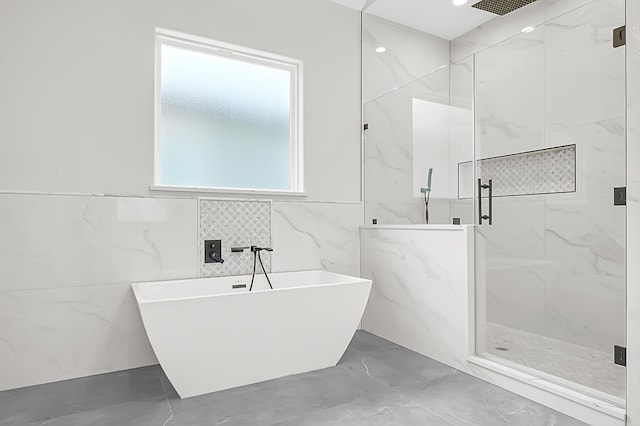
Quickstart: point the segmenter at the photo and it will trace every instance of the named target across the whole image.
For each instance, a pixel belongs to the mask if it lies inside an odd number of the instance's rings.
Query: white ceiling
[[[364,10],[373,15],[416,29],[445,39],[451,40],[492,19],[497,15],[470,7],[478,0],[470,0],[463,6],[454,6],[451,0],[330,0],[332,1],[357,10]]]

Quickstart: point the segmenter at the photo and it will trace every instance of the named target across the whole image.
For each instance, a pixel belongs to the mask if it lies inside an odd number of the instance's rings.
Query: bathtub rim
[[[147,281],[137,282],[132,282],[131,285],[136,301],[139,305],[146,304],[176,301],[202,299],[217,297],[226,297],[246,295],[251,293],[274,292],[279,292],[289,290],[296,290],[315,287],[329,287],[352,284],[367,284],[372,285],[372,279],[363,278],[319,269],[314,270],[292,271],[273,272],[269,273],[269,277],[285,274],[292,274],[311,273],[318,272],[344,278],[343,280],[322,284],[300,285],[285,288],[263,289],[255,290],[250,292],[248,288],[217,294],[207,294],[177,297],[168,297],[158,298],[151,300],[145,300],[144,292],[147,287],[151,287],[158,284],[167,284],[182,285],[178,283],[222,279],[236,279],[245,278],[250,279],[252,275],[239,275],[215,277],[205,277]],[[259,274],[258,276],[263,276],[263,274]]]

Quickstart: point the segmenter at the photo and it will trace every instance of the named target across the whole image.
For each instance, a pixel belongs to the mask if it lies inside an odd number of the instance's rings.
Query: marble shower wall
[[[521,34],[522,29],[529,27],[534,27],[596,0],[539,0],[500,18],[492,20],[451,41],[451,60],[455,62],[495,45],[511,37]]]
[[[448,67],[448,43],[418,31],[405,28],[365,14],[363,24],[363,54],[365,117],[368,128],[365,134],[365,222],[370,223],[375,218],[381,224],[417,224],[425,222],[425,203],[420,188],[425,186],[429,168],[433,168],[432,191],[429,204],[429,223],[450,223],[453,216],[462,218],[463,223],[472,223],[472,203],[460,202],[455,205],[455,215],[451,214],[452,200],[457,190],[457,173],[452,172],[452,164],[472,159],[472,61],[468,59]],[[375,53],[374,49],[380,45],[388,49],[383,53]]]
[[[427,75],[442,67],[449,65],[449,41],[364,13],[362,20],[363,102],[366,103]],[[380,53],[375,51],[380,47],[384,47],[387,51]]]
[[[608,352],[612,345],[625,343],[625,208],[612,206],[612,187],[625,185],[625,99],[624,48],[612,49],[611,30],[624,23],[624,2],[617,0],[595,0],[572,10],[552,2],[526,8],[503,22],[502,29],[492,23],[453,42],[452,51],[482,47],[497,34],[505,35],[525,22],[547,22],[531,32],[518,35],[476,54],[476,79],[477,153],[480,158],[564,145],[575,144],[577,160],[576,193],[501,198],[494,200],[494,227],[481,227],[478,241],[486,250],[488,320]],[[552,13],[564,12],[552,19]]]
[[[227,253],[231,245],[240,244],[274,245],[273,257],[265,256],[266,266],[274,271],[321,269],[359,275],[359,227],[362,217],[362,203],[254,201],[250,200],[72,195],[18,194],[1,193],[0,198],[0,269],[3,273],[0,282],[0,390],[15,388],[155,364],[157,361],[147,339],[129,283],[139,281],[179,279],[210,275],[233,275],[252,272],[251,254]],[[202,250],[204,238],[221,238],[223,242],[226,271],[204,268]]]
[[[459,177],[458,164],[468,161],[472,161],[474,157],[474,126],[473,103],[474,89],[473,58],[469,57],[450,64],[450,160],[449,164],[450,182],[450,216],[460,218],[462,224],[475,224],[475,214],[473,200],[463,200],[458,198]]]
[[[627,255],[627,313],[628,317],[627,344],[628,349],[627,404],[628,426],[640,426],[640,264],[638,260],[640,256],[640,170],[637,166],[640,162],[640,101],[640,2],[629,0],[626,2],[627,12],[627,115],[630,119],[627,125],[627,194],[628,198],[627,205],[628,213],[627,222],[628,226]]]
[[[369,126],[365,133],[365,221],[369,224],[374,217],[382,224],[409,224],[424,223],[424,200],[419,188],[426,186],[428,168],[433,167],[432,190],[430,204],[430,223],[449,223],[450,176],[449,171],[449,69],[445,68],[365,104],[365,121]]]

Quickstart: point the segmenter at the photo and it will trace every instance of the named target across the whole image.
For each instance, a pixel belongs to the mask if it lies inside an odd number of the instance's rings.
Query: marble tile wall
[[[478,226],[476,243],[483,255],[476,258],[478,269],[477,280],[486,283],[486,304],[487,318],[489,322],[503,324],[533,333],[544,333],[545,303],[545,267],[544,204],[539,197],[518,197],[516,198],[498,198],[494,200],[494,226]]]
[[[508,369],[495,370],[470,357],[473,353],[475,331],[473,325],[483,327],[473,321],[474,299],[482,283],[471,284],[474,258],[473,247],[480,251],[486,249],[483,234],[474,234],[473,227],[462,227],[419,229],[414,227],[386,229],[382,226],[361,228],[362,274],[373,279],[372,291],[363,320],[363,328],[392,341],[518,394],[566,413],[592,425],[622,426],[621,409],[594,398],[577,399],[574,391],[564,391],[533,376],[522,374],[516,378]],[[542,307],[543,294],[537,300]],[[522,293],[523,298],[533,297],[527,293]],[[504,266],[518,267],[517,263]],[[541,287],[535,286],[532,290],[537,291]],[[476,312],[481,317],[484,312]],[[550,352],[546,346],[543,351]]]
[[[451,41],[451,59],[455,62],[519,34],[525,27],[535,27],[545,22],[560,16],[572,10],[596,0],[540,0],[500,18],[494,19]]]
[[[365,121],[370,125],[365,135],[365,222],[370,223],[375,218],[382,224],[425,223],[424,212],[424,200],[419,188],[425,187],[429,168],[433,168],[432,189],[429,206],[430,223],[449,223],[450,176],[449,169],[450,160],[449,127],[449,69],[445,68],[366,104],[365,109]],[[432,114],[435,109],[438,113]]]
[[[359,240],[358,227],[362,224],[363,208],[361,203],[329,202],[274,202],[266,201],[215,199],[25,194],[0,194],[0,233],[3,237],[0,253],[0,349],[0,390],[8,389],[131,368],[158,363],[147,339],[130,286],[130,282],[251,273],[252,263],[251,253],[228,253],[231,245],[270,245],[273,231],[274,259],[264,255],[267,268],[279,271],[322,269],[359,276]],[[202,241],[206,239],[223,239],[225,270],[207,269],[203,265]]]
[[[360,266],[359,226],[363,223],[363,203],[345,203],[273,202],[272,232],[273,238],[272,271],[277,272],[322,269],[345,274],[359,276]]]
[[[194,200],[121,197],[55,196],[19,194],[0,194],[0,233],[4,242],[0,247],[0,269],[4,273],[0,282],[0,291],[17,291],[35,289],[96,285],[194,276],[195,256],[192,249],[197,239],[192,224],[197,207]]]
[[[628,226],[627,235],[627,307],[628,323],[627,334],[628,338],[627,345],[628,350],[627,385],[628,392],[627,401],[628,425],[633,426],[640,426],[640,262],[636,261],[640,258],[640,170],[637,166],[640,162],[640,101],[640,3],[632,0],[627,0],[626,4],[627,20],[627,116],[629,120],[627,124],[627,160],[628,200],[627,209],[628,213],[627,222]]]
[[[113,283],[115,284],[71,287],[48,288],[0,293],[0,389],[3,390],[155,364],[157,360],[147,339],[131,289],[130,283]]]
[[[612,30],[625,23],[624,0],[596,0],[584,6],[549,21],[544,27],[545,37],[545,129],[548,131],[623,117],[625,113],[625,49],[612,49]]]
[[[362,48],[363,68],[363,102],[368,102],[427,75],[441,67],[449,64],[449,41],[364,13],[363,18]],[[384,47],[387,51],[380,53],[374,51],[379,47]]]
[[[473,244],[470,240],[473,229],[465,227],[454,227],[439,229],[378,229],[372,228],[361,228],[362,276],[373,280],[372,290],[362,321],[363,329],[456,368],[465,369],[468,353],[469,309],[468,289],[469,249]]]
[[[207,240],[221,240],[223,263],[204,263],[204,246],[201,242],[199,247],[200,259],[200,277],[250,275],[253,271],[253,254],[248,249],[241,253],[231,253],[231,247],[248,247],[253,245],[261,247],[271,247],[271,201],[230,200],[200,199],[199,222],[200,242]],[[260,255],[267,272],[271,272],[271,253],[263,251]]]
[[[544,64],[545,47],[543,30],[539,29],[507,40],[493,47],[475,54],[475,73],[476,87],[475,96],[476,158],[488,158],[536,150],[544,147]]]
[[[470,203],[456,203],[456,214],[451,214],[451,200],[457,192],[457,173],[452,170],[452,164],[473,159],[473,123],[472,107],[473,89],[472,60],[468,58],[448,67],[448,43],[423,33],[405,28],[366,14],[363,19],[363,79],[365,110],[365,122],[370,125],[365,135],[365,222],[370,224],[373,218],[383,224],[416,224],[425,222],[425,207],[420,188],[425,186],[429,168],[433,168],[432,191],[429,206],[429,223],[450,224],[453,217],[459,217],[466,223],[473,223]],[[383,54],[375,53],[374,49],[380,45],[388,49]]]
[[[3,238],[0,254],[0,341],[0,390],[152,364],[156,361],[146,337],[130,287],[131,282],[148,280],[197,277],[196,200],[123,197],[76,196],[22,194],[0,194],[0,234]]]
[[[624,23],[624,11],[619,1],[597,0],[578,8],[563,9],[563,15],[548,21],[551,11],[545,12],[546,24],[529,33],[519,35],[478,53],[476,57],[478,140],[476,149],[481,157],[575,143],[577,159],[576,193],[494,200],[494,229],[482,230],[488,242],[487,254],[488,312],[489,320],[556,338],[608,352],[614,344],[623,344],[625,340],[624,302],[625,298],[625,209],[612,206],[612,188],[625,183],[624,50],[611,48],[611,29]],[[508,211],[520,211],[517,222],[507,220]],[[520,253],[524,246],[534,244],[538,247],[534,251]],[[507,238],[507,235],[529,235],[531,239]],[[535,15],[541,12],[529,9]]]

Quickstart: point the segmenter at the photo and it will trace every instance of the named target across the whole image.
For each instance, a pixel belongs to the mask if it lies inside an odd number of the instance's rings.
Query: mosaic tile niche
[[[528,195],[576,192],[576,145],[571,145],[557,147],[479,160],[477,164],[477,174],[485,184],[489,179],[493,179],[493,196],[505,196]],[[469,199],[473,197],[476,183],[473,178],[473,163],[469,162],[459,163],[458,171],[459,179],[458,199]]]
[[[231,253],[231,246],[249,246],[254,245],[265,247],[271,247],[271,201],[264,201],[222,200],[200,199],[199,204],[200,227],[199,234],[200,277],[247,275],[253,272],[253,254],[247,250],[242,253]],[[225,263],[204,263],[204,241],[218,239],[222,241],[222,258]],[[269,273],[271,270],[271,255],[267,252],[262,252],[261,257],[264,265]],[[257,270],[261,272],[259,264]]]

